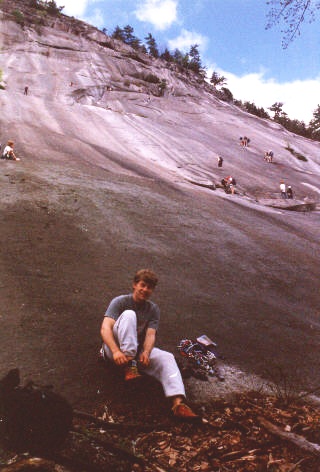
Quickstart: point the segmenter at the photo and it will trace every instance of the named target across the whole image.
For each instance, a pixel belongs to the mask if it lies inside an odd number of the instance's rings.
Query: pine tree
[[[320,140],[320,106],[319,103],[316,109],[313,113],[313,119],[310,121],[309,126],[312,138],[318,140]]]
[[[126,25],[123,29],[124,37],[124,42],[127,44],[131,44],[131,43],[134,39],[135,38],[133,34],[134,30],[130,25]]]
[[[204,72],[204,68],[201,63],[201,61],[200,54],[198,49],[199,45],[195,44],[190,47],[190,50],[188,54],[190,59],[189,64],[189,68],[198,74]]]
[[[148,33],[148,35],[145,39],[147,44],[149,54],[154,57],[157,58],[159,57],[159,51],[156,42],[155,38],[153,37],[151,33]]]
[[[115,29],[112,34],[112,38],[118,40],[119,40],[124,42],[125,38],[125,35],[123,29],[118,26],[116,26]]]
[[[137,50],[141,48],[141,40],[138,38],[133,34],[134,30],[130,25],[126,25],[123,29],[124,38],[124,42],[129,45],[133,48]]]
[[[226,85],[227,81],[225,77],[219,74],[215,71],[214,70],[210,79],[210,83],[213,84],[214,87]]]
[[[280,116],[283,111],[282,112],[282,108],[284,104],[283,102],[275,102],[272,106],[268,108],[270,111],[274,112],[274,119],[275,121],[279,120]]]
[[[165,48],[164,52],[160,55],[161,59],[163,59],[168,62],[173,62],[174,60],[174,58],[168,49],[169,48]]]

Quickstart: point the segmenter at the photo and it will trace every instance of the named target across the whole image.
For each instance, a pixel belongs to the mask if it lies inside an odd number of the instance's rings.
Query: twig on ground
[[[95,424],[103,428],[110,429],[126,429],[144,431],[149,432],[147,431],[160,430],[167,429],[172,427],[172,424],[164,423],[152,424],[130,423],[118,423],[105,421],[100,418],[94,417],[96,416],[77,410],[73,411],[74,416],[91,421]]]
[[[133,463],[137,463],[141,465],[145,465],[145,461],[143,459],[124,447],[118,446],[104,438],[100,436],[96,433],[91,432],[86,434],[83,430],[80,432],[74,432],[74,434],[79,434],[87,437],[94,442],[102,446],[111,452],[115,453],[124,459],[128,460]]]
[[[286,440],[294,444],[303,450],[313,454],[313,455],[320,456],[320,445],[310,442],[303,437],[298,435],[294,433],[284,431],[280,428],[262,417],[258,417],[258,420],[262,426],[266,428],[270,433],[279,437],[284,440]]]

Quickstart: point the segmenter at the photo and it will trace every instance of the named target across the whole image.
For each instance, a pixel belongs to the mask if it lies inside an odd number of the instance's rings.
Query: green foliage
[[[296,151],[291,147],[289,143],[286,144],[288,145],[284,148],[287,150],[294,156],[298,159],[307,163],[308,159],[300,153]]]
[[[205,70],[201,62],[200,54],[198,49],[199,45],[195,44],[190,47],[190,49],[188,54],[189,60],[189,62],[188,67],[196,73],[198,74],[202,73],[201,74],[205,72]]]
[[[153,37],[151,33],[149,33],[147,37],[145,37],[146,42],[147,44],[147,48],[150,55],[156,58],[160,57],[159,56],[159,51],[156,42],[155,38]]]
[[[134,35],[134,29],[129,25],[127,25],[123,28],[116,26],[111,36],[114,39],[121,41],[142,53],[147,53],[156,58],[160,57],[168,62],[173,62],[179,65],[183,69],[192,70],[201,77],[201,81],[205,79],[206,73],[205,68],[201,63],[200,55],[199,53],[197,44],[191,46],[189,53],[183,53],[177,49],[175,50],[173,54],[166,48],[164,52],[160,55],[155,39],[150,32],[145,38],[147,47],[142,44],[140,39]]]
[[[149,83],[158,84],[160,83],[160,81],[159,77],[155,75],[150,73],[146,74],[142,72],[136,72],[138,73],[133,73],[132,76],[136,78],[144,81]]]
[[[160,55],[161,59],[162,59],[168,62],[173,62],[174,60],[173,56],[172,55],[168,49],[169,48],[165,48],[164,52]]]
[[[159,86],[160,96],[163,96],[165,91],[167,87],[167,83],[165,79],[162,79]]]
[[[141,40],[134,35],[134,30],[130,25],[126,25],[123,29],[118,26],[117,26],[112,34],[112,38],[115,39],[119,40],[130,46],[136,50],[146,53],[147,51],[144,45],[142,45]]]
[[[228,88],[224,87],[223,86],[219,92],[219,97],[220,99],[229,103],[232,103],[233,101],[233,95],[231,91]]]
[[[24,20],[25,22],[24,14],[19,10],[13,10],[12,13],[16,22],[22,26],[24,26]]]
[[[123,29],[118,26],[116,26],[113,32],[111,37],[114,39],[119,40],[124,42],[125,41],[125,37]]]
[[[263,107],[258,108],[255,104],[248,101],[246,101],[242,104],[249,113],[262,118],[266,118],[266,119],[270,118],[269,114],[265,111]]]
[[[141,40],[134,35],[134,29],[129,25],[128,25],[124,27],[123,32],[124,38],[124,42],[132,47],[137,50],[141,47]]]
[[[312,139],[319,140],[320,142],[320,107],[319,103],[317,107],[314,111],[313,114],[313,119],[310,121],[309,126],[310,131]]]
[[[57,4],[55,0],[29,0],[29,6],[30,6],[39,10],[46,10],[49,14],[54,15],[59,15],[64,8],[64,6],[57,6]]]
[[[40,8],[40,5],[38,4],[38,0],[29,0],[29,6],[35,8]]]
[[[283,102],[275,102],[272,106],[268,108],[270,111],[274,112],[274,120],[278,120],[276,119],[279,118],[281,113],[282,113],[282,108],[284,104]]]
[[[56,0],[51,0],[47,2],[46,1],[47,6],[46,10],[51,14],[56,15],[60,14],[64,7],[58,7],[55,1]]]
[[[298,393],[301,388],[297,383],[298,375],[292,376],[288,375],[283,369],[280,365],[277,365],[272,366],[272,370],[268,369],[267,372],[267,376],[272,381],[267,383],[267,386],[276,398],[281,405],[288,406],[299,398],[299,393]]]
[[[214,70],[210,79],[210,83],[216,88],[217,86],[221,86],[226,85],[227,82],[225,77],[219,74],[219,73],[215,71]]]
[[[155,75],[150,73],[150,74],[145,75],[143,79],[147,82],[152,83],[156,83],[154,84],[160,83],[160,78]]]

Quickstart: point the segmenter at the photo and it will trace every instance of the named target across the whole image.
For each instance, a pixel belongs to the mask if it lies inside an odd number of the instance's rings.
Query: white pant
[[[155,347],[150,352],[150,362],[148,366],[143,368],[143,372],[158,380],[162,385],[166,397],[181,395],[185,397],[185,390],[181,374],[174,357],[173,354]],[[138,350],[137,327],[136,313],[132,310],[125,310],[119,317],[115,323],[113,329],[113,333],[116,341],[119,345],[120,349],[129,357],[135,358]],[[109,359],[113,360],[113,354],[105,343],[104,348],[106,354]]]

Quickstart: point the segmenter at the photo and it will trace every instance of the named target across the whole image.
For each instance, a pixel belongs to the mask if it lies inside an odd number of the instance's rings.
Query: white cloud
[[[64,6],[63,13],[69,16],[73,16],[81,19],[90,24],[95,26],[99,28],[104,26],[104,20],[103,15],[101,9],[97,8],[89,8],[93,4],[98,2],[101,0],[60,0]]]
[[[210,67],[207,74],[210,79],[213,70],[226,77],[227,81],[226,87],[230,89],[235,99],[246,101],[254,102],[256,106],[263,108],[272,115],[267,109],[275,102],[284,102],[283,111],[287,113],[290,119],[296,119],[304,121],[307,125],[312,118],[313,112],[316,109],[319,102],[320,76],[314,79],[296,80],[291,82],[279,83],[272,79],[266,79],[263,71],[255,73],[251,73],[241,76],[236,76],[235,74],[216,68]]]
[[[151,23],[157,30],[164,30],[170,27],[177,19],[177,6],[178,0],[144,0],[135,11],[135,15],[140,21],[147,22]]]
[[[208,38],[200,34],[195,32],[191,32],[184,29],[182,29],[180,35],[176,38],[168,41],[168,45],[170,50],[178,49],[184,52],[190,49],[190,46],[196,44],[199,46],[199,50],[203,51],[206,49],[208,42]]]
[[[102,13],[100,9],[96,7],[90,15],[83,18],[84,20],[85,21],[90,24],[96,26],[94,27],[100,28],[104,26],[105,24],[104,18]]]
[[[62,0],[64,6],[63,13],[70,16],[79,17],[83,17],[87,8],[87,7],[90,2],[90,0]]]

